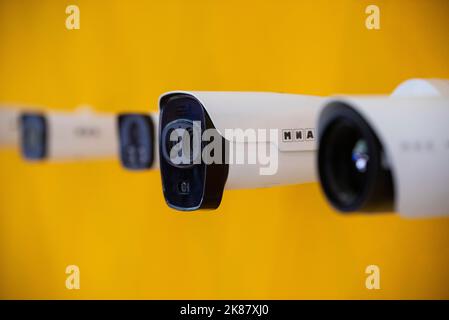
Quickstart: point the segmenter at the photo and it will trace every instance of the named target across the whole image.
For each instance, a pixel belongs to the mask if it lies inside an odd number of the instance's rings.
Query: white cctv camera
[[[122,165],[126,168],[132,170],[137,170],[154,169],[159,167],[159,158],[157,150],[157,128],[159,115],[156,113],[121,113],[118,117],[120,152],[120,157]]]
[[[18,143],[18,121],[20,110],[16,108],[11,107],[2,105],[0,108],[0,148],[7,148],[16,147]]]
[[[159,153],[163,190],[167,204],[173,208],[186,211],[217,208],[220,204],[224,189],[256,188],[316,181],[314,166],[316,145],[315,136],[315,124],[319,109],[323,99],[319,97],[289,94],[245,92],[169,92],[160,97]]]
[[[319,142],[318,161],[319,179],[323,190],[330,203],[339,211],[348,212],[358,211],[369,212],[396,211],[406,217],[424,216],[449,215],[449,80],[428,80],[414,79],[402,83],[391,96],[377,97],[346,97],[330,99],[320,113],[318,124],[318,138]]]
[[[118,152],[117,133],[117,120],[115,115],[94,112],[88,108],[80,108],[74,112],[64,112],[54,111],[42,113],[36,112],[25,112],[20,115],[20,142],[23,158],[30,160],[70,160],[93,159],[109,157],[117,157]]]

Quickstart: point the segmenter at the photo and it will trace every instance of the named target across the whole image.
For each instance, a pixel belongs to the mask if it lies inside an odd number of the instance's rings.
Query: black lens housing
[[[200,134],[209,129],[216,130],[214,125],[201,102],[190,94],[178,94],[174,94],[165,96],[160,101],[159,150],[160,166],[164,197],[168,205],[172,208],[183,211],[191,211],[201,209],[215,209],[220,205],[229,169],[228,161],[226,161],[226,151],[228,143],[222,136],[221,144],[223,147],[223,156],[222,163],[218,163],[206,164],[201,157],[198,162],[194,162],[188,165],[175,165],[168,157],[169,150],[165,150],[171,146],[168,136],[171,129],[179,128],[189,130],[189,124],[195,122],[200,124]],[[200,141],[201,153],[208,142]]]
[[[387,212],[393,210],[394,198],[394,187],[391,171],[386,161],[385,152],[379,139],[371,127],[360,114],[347,104],[339,102],[333,102],[324,109],[320,118],[318,165],[320,183],[327,198],[336,209],[343,212],[352,212],[356,211],[367,212]],[[353,153],[354,147],[359,140],[366,144],[368,160],[363,172],[357,171],[353,162]]]
[[[123,166],[128,169],[133,170],[143,170],[151,168],[154,162],[154,158],[155,130],[153,120],[150,115],[146,114],[128,113],[130,114],[122,114],[118,117],[120,152],[120,159]]]
[[[47,156],[48,142],[48,128],[47,121],[45,116],[39,113],[23,113],[20,117],[19,121],[20,125],[21,139],[20,143],[22,156],[26,159],[31,160],[44,160]]]

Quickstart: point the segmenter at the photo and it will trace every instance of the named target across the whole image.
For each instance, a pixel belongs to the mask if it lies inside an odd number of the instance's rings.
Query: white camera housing
[[[437,79],[411,79],[398,86],[391,96],[365,97],[337,97],[329,100],[321,112],[318,122],[318,137],[319,141],[318,168],[321,185],[327,198],[336,209],[345,212],[361,211],[368,212],[378,212],[394,210],[407,217],[449,215],[449,189],[447,185],[449,181],[449,81]]]
[[[73,112],[52,111],[43,113],[33,112],[23,112],[20,118],[21,143],[22,155],[29,160],[68,160],[99,159],[111,157],[117,157],[118,153],[117,120],[116,116],[111,114],[101,113],[92,111],[89,107],[82,107]]]
[[[19,133],[18,126],[20,110],[16,108],[10,106],[2,105],[0,108],[0,148],[9,148],[16,147],[18,143],[19,139]]]
[[[215,209],[219,206],[224,189],[256,188],[316,181],[314,166],[316,145],[315,136],[316,119],[323,101],[321,97],[290,94],[251,92],[197,92],[175,91],[162,95],[159,102],[160,110],[159,142],[161,174],[165,199],[170,207],[180,210]],[[216,132],[223,140],[223,163],[205,164],[203,160],[195,165],[176,166],[169,157],[171,142],[169,136],[179,128],[194,131],[194,120],[200,123],[201,134],[208,129]],[[250,162],[250,158],[260,160],[259,150],[265,150],[266,154],[274,154],[276,163],[274,169],[262,161]],[[239,162],[238,157],[244,160]]]

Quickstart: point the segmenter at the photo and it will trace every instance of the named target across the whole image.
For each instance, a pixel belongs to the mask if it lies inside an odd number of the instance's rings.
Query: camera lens
[[[183,119],[179,119],[168,124],[164,129],[162,133],[162,138],[163,156],[168,163],[179,168],[187,168],[199,163],[200,163],[201,147],[201,126],[189,120]]]
[[[28,113],[21,116],[22,140],[21,147],[23,156],[27,159],[36,160],[45,158],[47,150],[47,130],[46,121],[43,115],[37,114],[30,114]]]
[[[126,114],[119,116],[119,124],[120,148],[121,150],[120,155],[122,164],[129,169],[144,169],[149,168],[153,165],[154,152],[153,148],[154,140],[154,131],[153,122],[150,116],[143,114]]]
[[[345,211],[387,211],[392,209],[394,195],[392,178],[381,143],[368,123],[355,111],[347,105],[338,103],[331,105],[324,110],[320,123],[321,127],[318,157],[318,163],[320,182],[327,197],[338,210]]]

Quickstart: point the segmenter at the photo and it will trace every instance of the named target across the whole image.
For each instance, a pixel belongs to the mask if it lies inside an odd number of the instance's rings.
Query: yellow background
[[[219,211],[183,213],[168,209],[161,194],[159,172],[126,172],[116,160],[78,163],[32,164],[22,161],[15,150],[0,152],[0,298],[363,298],[449,298],[449,219],[406,220],[394,215],[340,215],[327,205],[317,184],[258,190],[226,192]],[[2,0],[0,4],[0,102],[16,102],[45,105],[49,108],[69,110],[82,103],[88,103],[103,111],[156,110],[158,96],[168,90],[256,90],[327,95],[333,93],[388,93],[402,80],[412,77],[449,77],[449,1],[299,1],[236,1],[170,1],[24,1]],[[381,31],[370,31],[365,28],[365,7],[373,2],[381,7]],[[366,290],[364,267],[375,263],[381,267],[381,290]],[[78,4],[81,11],[81,30],[70,31],[65,28],[65,7],[70,4]],[[66,290],[65,285],[65,266],[76,264],[81,268],[81,290]]]

